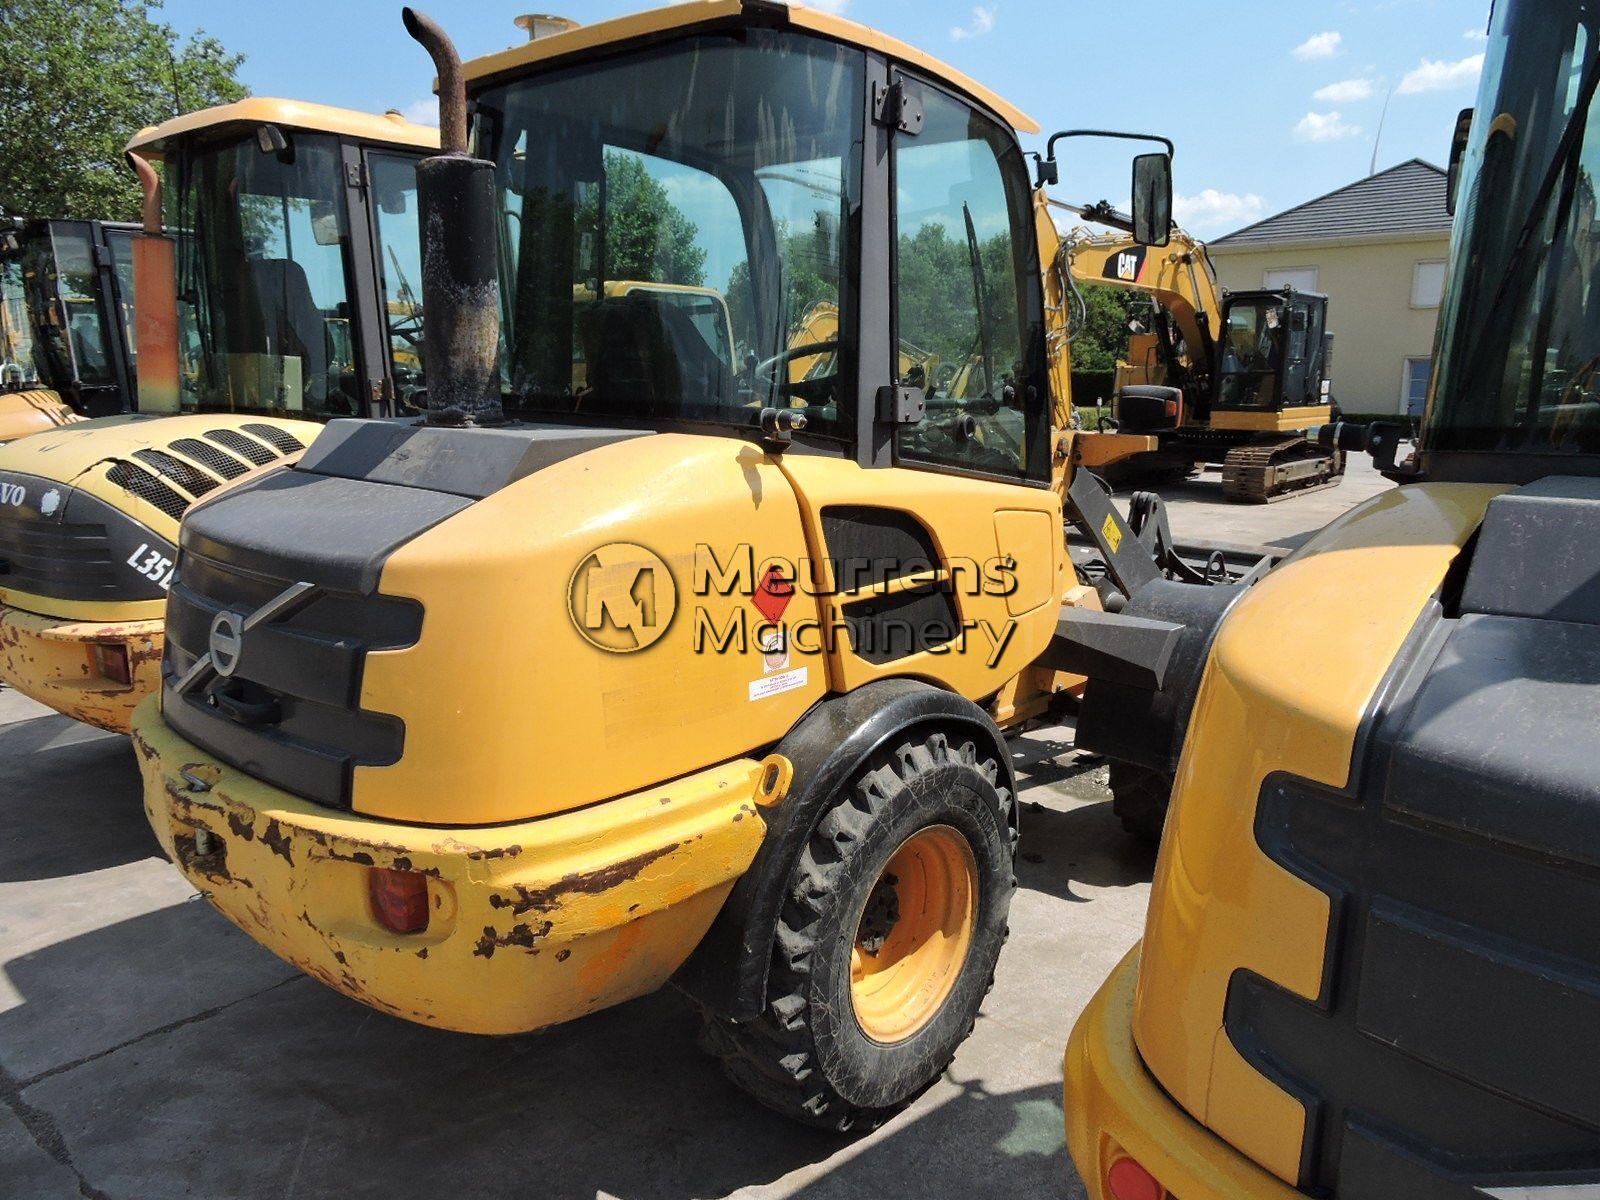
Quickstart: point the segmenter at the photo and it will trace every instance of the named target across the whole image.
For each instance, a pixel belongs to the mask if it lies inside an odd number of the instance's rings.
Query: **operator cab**
[[[476,156],[497,162],[504,409],[510,420],[671,429],[763,439],[763,419],[796,452],[847,458],[867,467],[905,465],[1047,486],[1051,475],[1050,397],[1033,195],[1015,130],[1033,131],[1033,122],[975,83],[956,91],[915,53],[901,61],[843,33],[855,27],[798,9],[779,27],[767,27],[735,4],[715,3],[668,11],[678,28],[619,48],[587,30],[548,38],[469,65]]]
[[[377,116],[263,98],[183,117],[142,134],[128,147],[133,154],[164,160],[163,221],[175,234],[180,410],[248,412],[317,420],[418,411],[422,392],[422,325],[416,167],[436,136],[393,115]]]
[[[131,245],[137,226],[98,221],[13,219],[0,228],[0,392],[8,393],[38,389],[52,389],[80,414],[93,417],[126,411],[135,404],[133,306],[134,302]]]
[[[1327,296],[1287,289],[1230,293],[1225,303],[1213,411],[1280,411],[1328,404],[1331,337],[1326,331]]]

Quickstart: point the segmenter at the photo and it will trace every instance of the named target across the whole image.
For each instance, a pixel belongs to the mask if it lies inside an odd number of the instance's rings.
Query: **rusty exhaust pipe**
[[[418,165],[418,198],[422,245],[422,280],[424,331],[424,371],[427,387],[427,423],[439,425],[497,424],[504,421],[499,365],[500,315],[494,163],[468,156],[465,82],[460,57],[446,32],[429,17],[407,6],[401,13],[407,31],[432,56],[438,75],[441,152]]]
[[[142,226],[144,233],[163,234],[163,186],[161,176],[147,159],[135,152],[129,151],[127,158],[140,183],[142,194]]]

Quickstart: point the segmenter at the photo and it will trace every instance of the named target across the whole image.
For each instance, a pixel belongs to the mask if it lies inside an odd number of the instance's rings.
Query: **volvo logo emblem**
[[[230,678],[237,668],[242,650],[242,640],[245,618],[238,614],[224,610],[217,615],[211,624],[208,645],[212,669],[221,677]]]

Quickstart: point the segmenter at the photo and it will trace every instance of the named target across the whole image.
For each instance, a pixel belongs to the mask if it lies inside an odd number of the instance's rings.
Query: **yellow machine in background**
[[[0,680],[54,709],[103,728],[126,732],[132,710],[158,684],[166,597],[176,560],[178,522],[194,502],[249,474],[302,451],[329,417],[405,411],[421,389],[422,314],[408,280],[418,273],[415,164],[438,134],[402,120],[288,101],[253,99],[181,116],[137,135],[128,150],[147,187],[144,231],[129,231],[115,261],[125,282],[137,275],[139,413],[78,423],[0,448]],[[74,322],[73,348],[88,345]]]
[[[1211,646],[1167,684],[1199,692],[1174,725],[1182,754],[1142,945],[1129,954],[1078,1021],[1065,1056],[1067,1140],[1092,1200],[1278,1200],[1593,1196],[1600,1192],[1600,1055],[1600,777],[1595,768],[1596,693],[1600,691],[1600,403],[1593,148],[1600,125],[1600,14],[1588,3],[1500,0],[1492,16],[1479,107],[1459,124],[1451,175],[1459,203],[1432,390],[1414,459],[1396,466],[1398,427],[1326,430],[1329,446],[1366,450],[1400,486],[1341,516],[1213,623]],[[1127,709],[1090,682],[1083,718],[1127,721]],[[1294,647],[1295,671],[1283,670],[1283,647]]]
[[[917,50],[842,18],[797,6],[704,0],[565,32],[462,66],[439,27],[407,9],[406,21],[439,65],[444,154],[421,167],[430,392],[424,423],[334,422],[298,462],[197,506],[185,520],[159,699],[140,706],[133,723],[152,829],[185,875],[249,936],[347,996],[406,1019],[479,1034],[537,1030],[675,983],[702,1008],[706,1045],[740,1086],[791,1118],[837,1130],[875,1125],[932,1084],[971,1028],[1005,936],[1018,814],[1005,731],[1042,714],[1126,639],[1118,677],[1150,683],[1171,656],[1170,624],[1109,616],[1066,552],[1066,517],[1106,539],[1117,579],[1159,577],[1163,570],[1078,461],[1094,436],[1072,429],[1060,239],[1016,139],[1034,123],[996,94]],[[1135,225],[1153,243],[1170,229],[1170,159],[1142,156]],[[681,310],[685,289],[713,288],[730,314],[738,371]],[[467,91],[474,99],[476,160],[467,156]]]
[[[135,406],[132,243],[138,226],[107,222],[10,218],[0,224],[0,443],[90,417],[127,411]]]
[[[1131,334],[1126,360],[1118,362],[1113,410],[1119,432],[1156,436],[1158,449],[1109,463],[1105,473],[1116,482],[1185,477],[1200,463],[1221,462],[1225,498],[1259,504],[1338,484],[1344,470],[1343,454],[1319,446],[1304,434],[1332,420],[1331,350],[1326,297],[1287,289],[1226,293],[1219,287],[1204,245],[1175,229],[1169,247],[1143,248],[1124,233],[1097,233],[1079,227],[1066,240],[1073,282],[1085,286],[1107,286],[1148,295],[1153,306],[1150,328]],[[1092,220],[1116,221],[1118,216],[1103,207],[1071,210]]]

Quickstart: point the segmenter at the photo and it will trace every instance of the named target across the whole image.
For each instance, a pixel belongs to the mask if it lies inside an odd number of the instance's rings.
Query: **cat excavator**
[[[138,226],[113,222],[9,218],[0,224],[0,443],[91,417],[127,411],[135,405],[132,242]]]
[[[1201,463],[1221,462],[1224,497],[1241,503],[1268,503],[1313,490],[1337,486],[1344,472],[1344,453],[1322,447],[1306,434],[1332,420],[1332,338],[1327,332],[1327,297],[1288,289],[1227,293],[1219,285],[1203,243],[1176,229],[1169,247],[1151,249],[1138,245],[1123,232],[1097,232],[1080,225],[1066,239],[1071,278],[1076,286],[1106,286],[1145,294],[1152,304],[1149,328],[1131,334],[1126,359],[1118,362],[1113,410],[1117,430],[1156,437],[1155,451],[1131,454],[1107,465],[1103,471],[1116,484],[1186,477]],[[1126,225],[1126,220],[1104,204],[1071,211],[1091,222]]]
[[[1179,654],[1177,623],[1104,611],[1143,582],[1220,595],[1176,581],[1159,518],[1133,529],[1087,469],[1105,439],[1154,449],[1153,439],[1074,428],[1059,239],[1047,195],[1017,142],[1035,123],[991,90],[913,47],[828,12],[762,0],[700,0],[564,31],[463,65],[440,26],[408,9],[404,20],[437,65],[443,152],[420,165],[428,409],[420,421],[333,421],[298,460],[200,501],[183,521],[159,691],[132,718],[150,826],[178,869],[245,933],[334,990],[404,1020],[484,1035],[551,1027],[672,984],[699,1006],[704,1045],[742,1089],[795,1120],[837,1130],[875,1126],[933,1084],[971,1029],[1006,934],[1019,815],[1006,734],[1047,713],[1094,671],[1150,688]],[[1159,150],[1134,158],[1134,240],[1161,246],[1170,232],[1171,158]],[[643,279],[722,295],[738,340],[733,371],[672,293],[610,284]],[[1067,552],[1067,520],[1096,541],[1115,586],[1091,587]]]
[[[52,428],[0,447],[0,681],[76,720],[125,733],[133,707],[156,687],[179,522],[195,501],[304,449],[329,417],[418,411],[423,317],[409,282],[419,275],[415,163],[437,144],[437,132],[400,119],[283,100],[254,98],[177,117],[134,136],[127,151],[146,193],[142,227],[99,227],[112,252],[104,259],[91,253],[89,224],[51,223],[59,284],[35,266],[25,229],[17,273],[0,256],[0,284],[19,276],[24,298],[48,293],[45,322],[28,327],[5,308],[6,332],[33,330],[32,355],[38,364],[69,363],[75,389],[65,394],[88,413],[118,413],[80,422],[73,411],[41,420]],[[138,411],[127,411],[112,388],[93,390],[89,349],[101,345],[121,371],[133,356],[119,350],[129,298],[136,318]],[[92,263],[114,264],[122,302],[114,316],[92,298],[84,273]],[[38,393],[0,394],[1,413]]]

